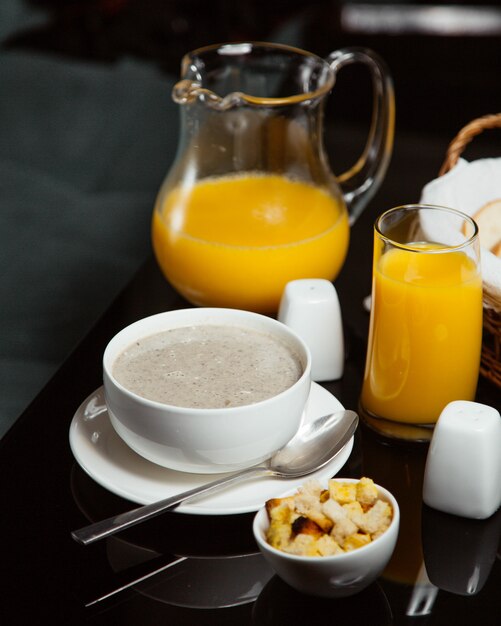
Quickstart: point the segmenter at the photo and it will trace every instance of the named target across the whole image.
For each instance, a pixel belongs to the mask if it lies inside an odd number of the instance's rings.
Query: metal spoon
[[[120,514],[92,524],[72,532],[72,536],[78,543],[86,545],[147,520],[188,500],[207,493],[217,491],[223,487],[255,476],[262,475],[285,479],[295,478],[313,473],[327,464],[346,444],[352,436],[358,424],[358,415],[352,410],[342,410],[319,418],[301,427],[294,437],[281,449],[276,452],[264,465],[257,465],[223,477],[214,481],[179,494]]]

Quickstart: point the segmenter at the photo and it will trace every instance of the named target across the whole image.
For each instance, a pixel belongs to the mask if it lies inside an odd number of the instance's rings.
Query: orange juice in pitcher
[[[391,81],[383,62],[372,52],[350,49],[334,52],[326,60],[288,46],[259,43],[240,43],[209,46],[186,55],[182,63],[182,80],[174,87],[173,99],[181,105],[181,134],[177,158],[158,195],[153,217],[152,237],[155,256],[166,278],[186,298],[196,305],[233,307],[269,313],[276,313],[285,283],[300,278],[322,278],[333,280],[341,269],[348,247],[350,222],[356,218],[381,182],[387,168],[393,141],[394,107]],[[323,110],[326,97],[333,87],[337,70],[351,62],[362,62],[370,68],[375,94],[373,121],[366,147],[356,166],[337,178],[330,172],[322,141]]]
[[[230,177],[210,178],[198,183],[184,199],[182,188],[174,189],[154,215],[153,244],[159,264],[175,288],[196,304],[234,307],[274,312],[285,284],[292,279],[314,277],[332,279],[339,272],[347,252],[349,237],[348,217],[343,203],[321,188],[281,176],[248,173]],[[176,221],[179,215],[183,216],[181,225]],[[212,220],[207,221],[208,212]]]

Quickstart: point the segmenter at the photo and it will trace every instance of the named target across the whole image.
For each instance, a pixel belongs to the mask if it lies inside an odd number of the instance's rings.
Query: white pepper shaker
[[[314,381],[321,381],[336,380],[342,377],[344,366],[344,343],[341,310],[338,296],[333,284],[329,281],[324,279],[297,279],[286,284],[281,300],[278,315],[278,320],[295,330],[308,346],[312,356],[311,376]]]

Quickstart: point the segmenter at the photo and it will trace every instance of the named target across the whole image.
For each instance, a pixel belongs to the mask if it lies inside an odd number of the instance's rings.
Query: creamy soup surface
[[[197,408],[219,408],[252,404],[276,395],[293,385],[303,373],[301,360],[291,347],[272,335],[248,328],[218,325],[199,325],[169,330],[152,335],[132,344],[118,356],[113,366],[113,375],[118,382],[131,391],[148,399],[177,406]]]

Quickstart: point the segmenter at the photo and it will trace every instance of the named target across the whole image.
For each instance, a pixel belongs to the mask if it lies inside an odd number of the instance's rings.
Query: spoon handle
[[[71,533],[72,537],[80,544],[87,545],[119,532],[139,523],[152,518],[188,500],[200,495],[214,492],[224,486],[239,482],[252,476],[274,473],[265,466],[255,466],[223,477],[203,485],[162,500],[116,515],[84,527]]]

